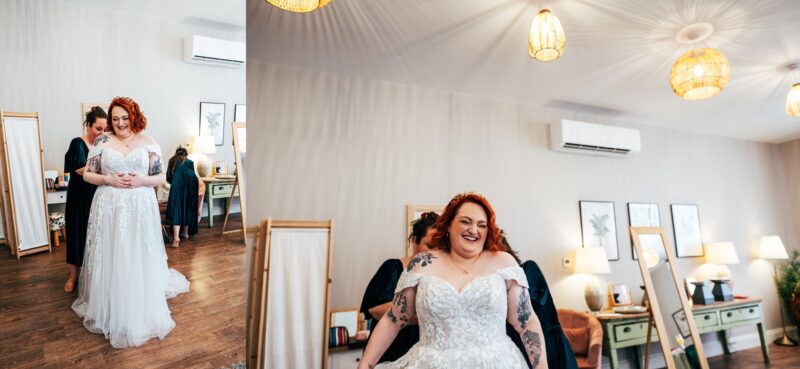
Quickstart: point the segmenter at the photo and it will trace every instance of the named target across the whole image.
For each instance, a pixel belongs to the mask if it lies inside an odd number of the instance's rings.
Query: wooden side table
[[[764,362],[769,363],[769,353],[763,323],[763,316],[760,299],[743,299],[726,302],[719,302],[709,305],[694,305],[692,311],[699,333],[718,332],[725,354],[730,354],[725,331],[733,328],[756,325],[759,334]],[[622,348],[635,347],[636,363],[637,368],[641,368],[640,347],[646,343],[648,316],[647,312],[637,314],[623,314],[612,316],[596,316],[601,323],[604,335],[603,353],[610,358],[610,368],[615,369],[619,367],[617,350]],[[652,332],[651,342],[659,341],[655,329]]]
[[[218,199],[222,199],[226,200],[226,208],[231,205],[228,200],[229,200],[234,187],[235,182],[232,180],[222,180],[211,178],[203,178],[203,180],[206,185],[205,200],[207,204],[208,227],[213,228],[213,200]],[[234,197],[238,197],[238,187],[234,193]]]

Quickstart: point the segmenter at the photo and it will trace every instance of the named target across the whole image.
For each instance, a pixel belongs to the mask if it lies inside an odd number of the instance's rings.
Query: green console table
[[[208,227],[213,228],[213,218],[212,214],[213,210],[213,200],[218,199],[224,199],[226,202],[226,208],[230,205],[229,200],[235,184],[234,179],[227,180],[223,180],[211,178],[202,178],[206,186],[205,195],[205,200],[207,204]],[[233,196],[238,197],[238,186]]]
[[[715,303],[710,305],[694,305],[692,309],[696,324],[700,333],[718,332],[725,354],[730,354],[725,330],[746,326],[756,326],[759,334],[764,362],[769,362],[769,353],[764,330],[762,308],[760,299],[738,299],[732,301]],[[604,315],[596,316],[603,326],[603,353],[611,359],[610,367],[614,369],[618,368],[618,361],[617,350],[634,346],[636,355],[636,366],[641,368],[641,347],[646,343],[647,327],[649,317],[647,313],[639,313],[637,314],[624,314],[612,316]],[[658,338],[654,328],[652,332],[651,342],[657,342]]]

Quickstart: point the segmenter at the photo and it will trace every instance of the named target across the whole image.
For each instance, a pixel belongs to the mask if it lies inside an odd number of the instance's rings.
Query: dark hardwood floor
[[[199,233],[187,241],[182,241],[179,249],[167,248],[169,266],[183,273],[191,283],[190,291],[167,301],[177,326],[163,341],[154,338],[138,348],[114,349],[102,335],[90,333],[84,327],[81,320],[70,308],[78,290],[68,295],[62,288],[68,274],[63,243],[51,253],[42,253],[25,256],[17,262],[6,245],[0,246],[0,368],[219,368],[245,361],[245,285],[246,281],[245,250],[241,234],[219,235],[222,219],[215,219],[216,226],[210,229],[201,225]],[[228,230],[241,226],[241,218],[237,216]]]
[[[800,347],[785,347],[769,344],[770,356],[770,364],[764,363],[760,346],[753,348],[732,353],[731,355],[721,355],[707,359],[711,369],[760,369],[764,368],[779,369],[795,369],[800,368]]]

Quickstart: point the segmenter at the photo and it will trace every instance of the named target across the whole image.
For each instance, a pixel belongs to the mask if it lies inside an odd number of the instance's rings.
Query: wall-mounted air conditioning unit
[[[194,35],[184,39],[184,51],[183,55],[184,61],[188,62],[208,65],[232,67],[239,67],[245,64],[246,56],[246,52],[245,43]]]
[[[625,128],[567,120],[559,121],[550,125],[551,150],[574,153],[618,157],[628,156],[639,152],[641,148],[641,141],[640,132],[635,129]]]

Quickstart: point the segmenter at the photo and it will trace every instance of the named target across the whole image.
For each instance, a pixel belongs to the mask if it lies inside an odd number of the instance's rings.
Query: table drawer
[[[725,324],[743,321],[752,320],[757,320],[761,318],[760,306],[748,306],[732,309],[724,310],[720,311],[721,320],[723,324]]]
[[[210,193],[214,196],[226,195],[230,195],[232,190],[233,190],[234,185],[232,184],[227,184],[223,185],[213,185],[211,188],[212,192]]]
[[[616,341],[619,342],[637,339],[641,339],[646,338],[647,332],[647,322],[642,322],[638,323],[635,323],[619,325],[614,327],[614,336]]]
[[[67,192],[65,191],[56,191],[52,192],[47,192],[47,203],[49,204],[53,204],[66,203]]]
[[[707,312],[705,313],[700,313],[694,314],[694,318],[697,326],[699,329],[708,327],[712,327],[719,324],[718,317],[716,312]]]

